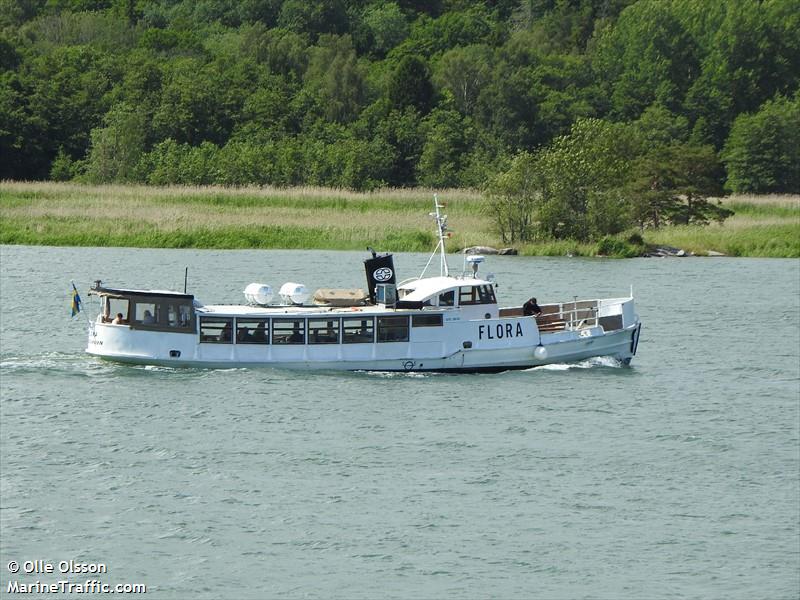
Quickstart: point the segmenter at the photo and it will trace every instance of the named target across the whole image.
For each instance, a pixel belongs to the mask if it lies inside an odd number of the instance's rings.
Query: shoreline
[[[800,195],[730,196],[719,200],[737,213],[721,225],[667,227],[642,232],[646,248],[634,246],[625,241],[631,232],[592,243],[553,239],[523,244],[506,244],[492,231],[490,218],[485,214],[481,193],[471,190],[392,189],[361,193],[327,188],[239,188],[182,186],[104,185],[96,186],[69,183],[0,181],[0,244],[21,245],[221,249],[303,249],[362,250],[368,245],[380,251],[405,252],[430,252],[436,243],[429,214],[434,192],[438,195],[455,230],[449,244],[451,254],[469,246],[514,247],[521,256],[582,256],[630,257],[657,246],[673,246],[696,256],[711,255],[787,258],[800,258]]]

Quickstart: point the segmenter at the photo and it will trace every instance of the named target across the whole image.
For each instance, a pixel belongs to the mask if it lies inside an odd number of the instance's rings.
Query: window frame
[[[206,315],[201,315],[199,325],[199,343],[222,344],[233,344],[234,318],[229,317]],[[226,324],[229,325],[229,330],[230,334],[227,340],[223,339],[223,334]],[[222,324],[222,327],[207,327],[212,324]],[[218,331],[218,333],[209,333],[209,331]]]
[[[306,318],[273,318],[271,325],[271,344],[280,346],[291,345],[305,345],[307,337],[307,333]],[[294,334],[295,329],[294,325],[300,323],[299,331],[303,340],[290,341],[291,336]],[[291,329],[287,329],[281,326],[291,323]],[[280,340],[277,336],[281,336]]]
[[[454,289],[449,289],[439,294],[437,298],[437,305],[441,307],[456,307],[456,295]],[[452,295],[452,301],[450,302],[443,301],[444,298],[449,295]]]
[[[490,285],[475,285],[471,286],[459,286],[459,306],[472,306],[479,305],[496,304],[496,300],[493,289]]]
[[[150,296],[116,297],[110,295],[109,300],[127,300],[129,305],[126,321],[132,328],[156,331],[179,333],[196,333],[196,314],[191,300],[182,298]],[[149,323],[144,322],[144,310],[149,310],[153,315],[153,322]],[[174,314],[174,319],[169,319]]]
[[[341,322],[341,338],[343,344],[354,344],[375,343],[375,320],[373,316],[367,317],[342,317]],[[366,335],[360,332],[366,328],[367,330]],[[349,321],[354,323],[348,326]],[[369,339],[365,339],[368,334]],[[359,324],[355,324],[356,320]]]
[[[119,312],[122,314],[122,324],[129,324],[129,320],[131,305],[131,301],[129,298],[110,296],[103,296],[104,308],[104,322],[113,322]]]
[[[268,345],[270,342],[271,332],[270,319],[262,317],[236,317],[236,336],[235,343],[245,345]],[[265,324],[264,331],[264,340],[258,340],[253,337],[258,325],[262,323]],[[246,332],[247,338],[242,338],[243,332]]]
[[[376,339],[378,343],[405,343],[410,341],[410,321],[408,315],[387,315],[385,316],[378,316],[376,320]],[[405,331],[405,336],[397,337],[388,335],[391,331]],[[382,322],[393,321],[398,322],[405,321],[405,325],[382,325]]]
[[[411,327],[414,328],[437,327],[443,326],[443,315],[440,313],[419,313],[411,315]]]
[[[339,344],[341,339],[341,318],[337,317],[308,317],[306,324],[308,345],[322,345]],[[335,331],[334,339],[321,339],[319,336],[322,331],[326,332],[324,337],[328,337],[328,332]],[[327,325],[331,323],[336,323],[333,329]],[[319,322],[319,326],[311,325],[315,322]]]

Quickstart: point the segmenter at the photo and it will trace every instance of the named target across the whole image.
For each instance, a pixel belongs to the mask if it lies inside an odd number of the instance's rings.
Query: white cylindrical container
[[[288,304],[295,304],[299,305],[304,303],[308,299],[310,295],[306,287],[302,284],[291,282],[287,282],[281,286],[279,294],[283,303]]]
[[[266,305],[273,299],[273,292],[270,285],[259,283],[251,283],[245,288],[244,293],[247,302],[251,304]]]

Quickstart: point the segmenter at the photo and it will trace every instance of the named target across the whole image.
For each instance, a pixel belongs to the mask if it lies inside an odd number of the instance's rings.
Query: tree
[[[152,125],[157,139],[171,138],[180,143],[198,145],[204,141],[210,141],[219,145],[224,144],[229,137],[246,98],[253,92],[259,81],[259,70],[253,63],[245,61],[230,64],[224,58],[208,63],[196,58],[176,58],[165,68],[164,83],[160,92],[159,104],[154,112]]]
[[[699,65],[696,45],[669,4],[659,0],[641,0],[623,10],[615,27],[607,30],[599,42],[595,59],[595,67],[598,79],[607,81],[613,114],[628,119],[636,118],[654,101],[673,111],[681,107],[687,90],[699,73]]]
[[[568,134],[557,138],[538,156],[537,167],[542,175],[543,185],[541,199],[537,209],[538,228],[547,236],[558,239],[570,238],[585,241],[620,232],[630,226],[630,212],[626,199],[615,191],[625,181],[631,162],[639,153],[641,144],[631,127],[596,119],[578,119]]]
[[[632,224],[630,202],[619,190],[626,180],[631,164],[642,147],[638,137],[630,126],[594,119],[579,119],[567,135],[556,138],[550,145],[535,154],[521,153],[512,163],[511,168],[494,179],[488,187],[489,206],[498,229],[506,241],[516,238],[522,241],[535,238],[591,240],[623,231]]]
[[[104,127],[92,130],[90,147],[85,168],[85,177],[89,182],[96,183],[126,182],[139,180],[141,176],[137,171],[137,166],[143,153],[147,127],[144,116],[133,107],[124,104],[113,107],[104,117]]]
[[[474,132],[469,119],[464,117],[456,110],[446,107],[434,109],[423,122],[422,127],[425,137],[425,141],[417,168],[417,179],[422,185],[441,188],[448,187],[456,187],[461,184],[460,175],[462,168],[462,161],[471,147],[471,141],[474,137]]]
[[[515,156],[508,170],[497,175],[487,185],[487,211],[493,222],[495,230],[500,236],[503,243],[527,242],[533,239],[536,233],[533,221],[535,208],[541,201],[542,190],[545,186],[542,175],[538,168],[537,156],[523,152]]]
[[[311,58],[305,75],[306,87],[318,95],[323,114],[327,120],[342,123],[348,122],[356,118],[364,98],[364,83],[350,36],[341,36],[321,35],[317,46],[311,49]]]
[[[405,56],[399,63],[389,80],[387,92],[389,100],[393,107],[401,110],[407,107],[413,107],[423,115],[428,113],[433,103],[433,89],[430,79],[429,70],[425,60],[418,56]]]
[[[765,103],[757,113],[738,115],[722,153],[722,158],[728,173],[726,187],[735,193],[773,193],[777,192],[800,193],[800,92],[792,100],[779,96]]]
[[[206,142],[194,147],[187,144],[179,144],[170,138],[156,145],[148,155],[142,157],[141,168],[149,172],[147,179],[148,183],[156,185],[184,184],[205,185],[219,181],[219,175],[217,171],[219,148],[213,144]]]
[[[25,93],[18,76],[10,71],[0,73],[0,157],[0,179],[25,178],[33,178],[41,175],[36,169],[37,156],[43,152],[38,139],[41,134],[36,123],[32,121],[25,109],[24,102]]]
[[[103,115],[107,112],[107,99],[112,73],[111,60],[91,48],[83,46],[61,47],[35,58],[21,66],[18,81],[20,94],[17,98],[17,110],[12,111],[20,116],[24,115],[23,124],[29,125],[22,142],[26,148],[22,152],[31,160],[16,177],[42,178],[47,176],[52,161],[62,146],[66,153],[75,158],[84,156],[89,145],[91,129],[101,124]]]
[[[405,16],[396,2],[388,2],[371,5],[364,11],[363,20],[372,40],[372,46],[379,56],[384,56],[408,36],[410,28]]]
[[[347,32],[348,21],[345,5],[341,0],[316,0],[312,2],[305,0],[286,0],[281,7],[278,19],[278,26],[292,31],[308,33],[312,35],[312,39],[323,33],[338,34],[343,34]]]
[[[665,224],[705,224],[712,219],[721,222],[733,214],[730,210],[708,201],[709,197],[721,195],[722,191],[720,183],[721,167],[712,146],[695,146],[685,143],[675,143],[640,157],[633,166],[631,179],[623,190],[632,200],[633,216],[640,227],[659,227]]]
[[[470,46],[454,48],[445,52],[437,64],[433,79],[439,88],[450,92],[459,111],[467,116],[472,114],[481,89],[491,80],[492,60],[492,53],[490,48],[484,45],[470,45]]]
[[[398,187],[412,186],[416,184],[417,167],[424,144],[420,115],[414,108],[408,107],[403,110],[389,110],[383,112],[384,108],[380,101],[363,112],[359,123],[355,124],[356,128],[364,130],[362,137],[369,137],[379,147],[390,149],[390,158],[386,181],[389,186]]]
[[[309,43],[307,34],[281,29],[266,30],[260,23],[252,26],[242,28],[242,49],[260,64],[265,64],[273,74],[282,76],[288,82],[297,82],[301,80],[308,64],[309,56]]]
[[[77,170],[78,164],[67,154],[60,148],[58,153],[52,163],[50,173],[50,179],[56,181],[68,181],[72,179],[78,174]]]
[[[290,106],[291,92],[281,77],[275,76],[265,78],[261,86],[246,98],[243,104],[239,120],[232,137],[243,139],[273,139],[282,137],[295,130]]]
[[[669,145],[674,142],[685,142],[689,136],[688,119],[682,115],[676,114],[659,104],[653,104],[646,109],[638,119],[632,123],[643,143],[650,148],[656,148]]]
[[[728,135],[731,125],[739,113],[756,111],[760,105],[777,94],[790,95],[797,89],[800,77],[797,66],[800,55],[800,45],[795,41],[800,20],[796,14],[800,9],[798,0],[759,3],[748,0],[730,0],[726,5],[724,17],[714,31],[709,52],[702,62],[702,73],[688,90],[685,106],[693,120],[703,116],[707,122],[716,148],[721,147]]]
[[[476,3],[471,6],[463,7],[459,10],[450,10],[435,18],[422,15],[413,22],[410,34],[406,40],[392,51],[390,56],[397,58],[412,55],[431,57],[455,47],[486,43],[499,42],[499,39],[494,39],[497,32],[492,13],[483,3]]]

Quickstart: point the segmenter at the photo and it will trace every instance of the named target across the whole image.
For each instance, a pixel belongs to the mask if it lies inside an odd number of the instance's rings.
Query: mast
[[[420,279],[422,278],[437,252],[440,254],[440,276],[449,276],[449,271],[446,259],[445,239],[449,236],[447,224],[447,215],[442,215],[440,210],[446,206],[438,203],[438,194],[434,194],[434,198],[435,212],[428,213],[436,222],[437,227],[438,243],[421,274]]]

